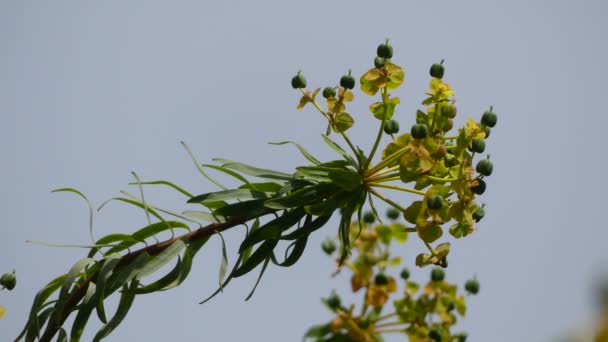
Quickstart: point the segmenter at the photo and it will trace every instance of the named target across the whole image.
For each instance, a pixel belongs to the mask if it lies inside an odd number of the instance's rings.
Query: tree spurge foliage
[[[195,255],[213,237],[222,243],[218,289],[200,303],[211,299],[233,280],[257,269],[260,274],[249,298],[269,265],[288,267],[294,265],[304,253],[310,235],[326,225],[332,216],[337,218],[337,244],[332,238],[323,242],[323,251],[335,257],[338,269],[352,272],[351,289],[364,292],[361,308],[344,304],[336,292],[323,301],[336,316],[330,322],[312,327],[305,336],[316,341],[381,341],[384,333],[406,334],[411,341],[465,341],[466,335],[451,332],[458,316],[465,315],[465,299],[455,286],[444,279],[450,242],[438,243],[446,232],[458,239],[474,232],[485,211],[475,198],[486,190],[486,180],[493,170],[491,159],[478,155],[485,151],[485,141],[498,120],[491,107],[478,122],[469,118],[463,126],[452,134],[456,112],[455,93],[445,81],[443,61],[432,65],[430,87],[408,132],[400,135],[395,113],[401,99],[393,94],[404,82],[405,70],[393,62],[393,48],[388,40],[378,46],[372,67],[357,80],[350,69],[339,79],[338,85],[308,90],[304,73],[297,72],[290,84],[302,93],[298,109],[311,105],[327,120],[327,129],[321,139],[337,153],[335,160],[320,161],[297,143],[290,141],[272,143],[278,145],[293,144],[309,163],[295,168],[295,172],[282,172],[217,158],[215,164],[199,164],[184,143],[199,172],[219,187],[219,191],[195,195],[175,184],[164,180],[143,181],[134,173],[139,195],[125,193],[106,202],[117,201],[143,209],[148,219],[147,225],[131,234],[117,233],[93,240],[91,205],[90,231],[93,242],[86,257],[76,262],[68,271],[49,282],[35,296],[27,324],[17,339],[49,341],[56,336],[58,341],[79,341],[92,315],[103,322],[93,341],[100,341],[111,333],[125,317],[137,296],[170,289],[181,284],[189,275]],[[346,107],[354,100],[357,84],[362,93],[376,99],[368,108],[379,125],[371,150],[366,152],[352,142],[347,135],[355,120]],[[410,281],[407,267],[400,272],[400,280],[391,275],[390,268],[399,266],[401,259],[390,252],[396,243],[404,243],[412,232],[428,249],[416,257],[415,266],[431,266],[432,270],[427,284]],[[143,189],[148,186],[165,186],[184,195],[191,207],[179,213],[161,208],[145,200]],[[230,265],[222,231],[239,226],[245,227],[245,237],[238,247],[238,258]],[[240,184],[227,188],[210,175],[211,170],[230,176]],[[120,298],[115,312],[106,312],[104,302],[115,293]],[[390,206],[387,222],[383,222],[375,206],[378,201]],[[480,288],[476,278],[464,285],[467,293],[476,294]],[[88,201],[82,193],[72,188],[63,188],[55,191],[75,193]],[[66,323],[69,316],[74,318],[70,326]],[[409,121],[401,117],[402,126]],[[345,142],[344,148],[335,138]],[[154,274],[154,282],[146,279]]]

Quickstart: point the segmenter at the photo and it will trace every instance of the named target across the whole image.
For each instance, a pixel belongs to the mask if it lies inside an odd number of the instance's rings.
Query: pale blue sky
[[[496,168],[483,197],[488,212],[476,235],[454,243],[447,276],[461,283],[476,273],[482,284],[481,294],[469,300],[469,314],[460,326],[470,332],[470,341],[547,341],[586,324],[593,318],[593,283],[607,273],[604,169],[608,164],[602,138],[608,122],[604,107],[608,27],[605,1],[222,1],[0,1],[0,6],[0,167],[2,228],[0,273],[16,267],[19,283],[13,292],[0,291],[0,301],[9,311],[0,322],[0,341],[12,340],[23,326],[34,295],[48,280],[64,272],[86,252],[79,249],[55,249],[25,244],[25,239],[73,243],[88,243],[87,207],[78,199],[66,194],[49,194],[53,188],[68,186],[82,190],[97,206],[123,189],[132,191],[130,170],[138,172],[143,179],[169,179],[199,193],[215,189],[201,178],[178,142],[186,140],[202,162],[222,157],[289,171],[305,161],[290,148],[266,145],[268,141],[295,139],[323,159],[335,158],[319,137],[326,125],[314,110],[295,111],[298,96],[288,81],[301,68],[312,86],[332,84],[350,67],[357,76],[371,66],[377,44],[390,36],[395,52],[394,60],[405,67],[407,75],[396,117],[403,127],[409,127],[426,89],[430,64],[445,57],[446,80],[456,90],[461,123],[467,115],[478,118],[489,105],[494,105],[500,119],[487,144]],[[204,306],[196,304],[216,287],[220,253],[219,241],[211,241],[195,261],[194,272],[183,286],[168,292],[139,297],[126,320],[107,341],[133,340],[298,341],[307,328],[330,317],[318,300],[333,288],[348,293],[346,278],[330,279],[332,264],[317,247],[323,238],[336,232],[334,224],[315,234],[304,257],[294,268],[270,268],[251,301],[243,302],[258,274],[236,279],[223,294]],[[96,218],[97,235],[136,229],[146,224],[143,213],[114,202]],[[353,112],[356,122],[350,137],[368,150],[377,124],[366,108],[372,100],[361,95]],[[184,199],[166,191],[149,189],[148,200],[182,211]],[[234,252],[242,231],[227,233],[230,249]],[[412,256],[424,248],[418,242],[409,243],[403,255]],[[416,270],[413,276],[426,279],[428,270]],[[90,339],[98,324],[93,323],[85,339]]]

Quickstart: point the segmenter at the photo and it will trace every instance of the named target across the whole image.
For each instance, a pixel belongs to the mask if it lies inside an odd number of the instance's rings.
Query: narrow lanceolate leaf
[[[331,214],[327,216],[321,216],[309,222],[308,220],[303,226],[293,232],[282,236],[281,239],[284,240],[294,240],[309,235],[323,226],[331,219]]]
[[[241,256],[243,261],[246,261],[249,257],[251,254],[253,247],[253,245],[243,251],[240,255]],[[258,229],[260,228],[260,223],[259,219],[256,218],[247,236],[251,235],[254,232]]]
[[[187,210],[182,213],[182,214],[197,220],[208,222],[217,223],[222,223],[226,221],[226,220],[223,216],[201,211],[193,210]]]
[[[25,337],[25,342],[34,342],[40,335],[40,329],[49,319],[55,312],[54,307],[50,307],[43,310],[40,314],[35,316],[35,324],[27,330]]]
[[[106,291],[108,293],[112,293],[137,276],[141,270],[151,258],[150,254],[146,252],[143,252],[127,265],[119,268],[116,268],[111,277],[107,280]]]
[[[221,233],[217,231],[217,233],[220,237],[221,240],[222,254],[221,262],[219,272],[219,276],[218,278],[220,289],[224,290],[222,285],[225,279],[228,267],[228,260],[225,241]]]
[[[263,275],[264,274],[270,260],[270,256],[265,259],[265,260],[259,275],[254,286],[251,291],[249,295],[245,298],[246,301],[250,299],[253,295]]]
[[[124,285],[119,303],[115,315],[111,318],[109,322],[102,327],[94,337],[93,342],[98,342],[109,335],[122,321],[128,312],[132,304],[135,297],[135,292],[133,291],[137,288],[138,280],[133,280],[130,286]]]
[[[256,267],[263,261],[271,256],[272,253],[278,242],[278,240],[265,240],[253,253],[241,266],[232,273],[232,276],[236,278],[248,273]]]
[[[95,241],[93,234],[93,207],[87,197],[81,192],[76,189],[70,188],[59,188],[61,189],[56,189],[50,192],[53,192],[51,193],[60,192],[69,192],[74,193],[78,195],[85,200],[89,208],[89,229],[91,240],[91,241]]]
[[[278,180],[286,180],[288,181],[292,179],[292,175],[283,172],[266,169],[259,168],[255,167],[245,164],[228,160],[217,158],[213,160],[218,162],[223,163],[222,167],[231,169],[241,173],[247,175],[259,178],[271,179]]]
[[[188,203],[203,203],[219,201],[227,200],[242,199],[261,199],[269,197],[267,194],[263,192],[246,189],[233,189],[231,190],[227,190],[209,193],[199,195],[192,198],[188,200]]]
[[[95,295],[96,293],[96,287],[94,283],[90,282],[85,295],[79,309],[75,319],[72,325],[70,336],[70,342],[79,342],[85,327],[88,322],[90,316],[92,312],[96,305]]]
[[[183,194],[189,198],[192,197],[192,194],[180,187],[175,184],[168,181],[162,180],[158,180],[154,181],[150,181],[140,182],[140,184],[145,185],[166,185]],[[138,183],[129,183],[129,185],[133,185]]]
[[[278,239],[283,231],[285,231],[299,222],[306,214],[302,208],[296,208],[265,224],[261,227],[247,236],[239,248],[239,253],[243,253],[248,248],[262,241],[270,239]]]
[[[180,239],[171,244],[171,245],[159,254],[155,256],[145,264],[138,273],[136,277],[139,281],[140,280],[154,273],[164,266],[176,257],[186,247],[186,243]]]
[[[292,144],[298,148],[298,149],[305,158],[312,163],[319,166],[320,162],[313,156],[303,147],[299,144],[295,142],[291,141],[284,141],[282,142],[271,142],[268,144],[277,145]]]
[[[61,327],[58,333],[58,336],[56,341],[59,342],[68,342],[67,335],[66,331],[62,328]]]
[[[107,255],[121,251],[126,249],[134,245],[138,242],[142,242],[146,239],[151,237],[155,235],[174,228],[189,229],[188,225],[182,222],[176,221],[165,221],[151,224],[140,229],[131,235],[130,234],[131,239],[125,239],[121,241],[118,245],[109,249],[105,254]]]
[[[237,217],[249,220],[249,219],[260,216],[266,211],[265,204],[266,198],[232,203],[217,209],[213,211],[213,214],[224,217]]]
[[[162,290],[165,287],[176,281],[179,277],[182,270],[182,266],[183,264],[180,256],[178,255],[176,264],[174,268],[168,273],[159,279],[147,285],[139,287],[134,291],[137,295],[150,293]]]
[[[339,189],[339,187],[332,183],[321,183],[314,185],[308,186],[293,192],[286,196],[271,199],[265,202],[266,207],[276,209],[285,209],[304,206],[321,200],[329,196]]]
[[[339,154],[354,167],[357,168],[358,166],[354,159],[343,149],[336,143],[326,136],[322,134],[322,137],[325,143],[331,148]]]
[[[117,198],[112,198],[106,201],[99,206],[97,210],[99,211],[108,203],[112,201],[119,201],[133,205],[146,210],[156,218],[161,221],[165,220],[155,211],[151,208],[147,207],[144,207],[144,205],[137,201],[130,199],[119,197],[115,197]]]
[[[70,269],[64,282],[61,288],[57,302],[55,308],[57,313],[57,317],[60,317],[62,313],[64,305],[68,298],[69,291],[74,283],[76,279],[84,269],[87,266],[96,261],[91,258],[83,258],[74,264],[72,268]]]
[[[186,143],[182,141],[181,143],[182,145],[189,155],[200,173],[207,179],[222,189],[226,190],[226,187],[225,187],[213,178],[206,173],[202,168],[200,163],[198,162],[189,148]]]
[[[21,340],[29,330],[34,329],[38,334],[40,327],[38,324],[37,314],[41,309],[44,305],[47,299],[62,286],[65,281],[67,277],[67,273],[54,279],[38,292],[35,297],[31,308],[28,320],[23,330],[15,340],[17,341]]]
[[[308,239],[308,235],[298,239],[292,244],[293,248],[292,247],[291,252],[285,259],[282,263],[275,262],[274,254],[273,259],[276,265],[284,267],[289,267],[295,264],[299,259],[302,255],[305,249]]]
[[[250,183],[247,179],[238,173],[234,171],[227,168],[215,165],[209,164],[203,164],[202,167],[205,167],[214,169],[222,172],[233,177],[246,184]]]
[[[136,183],[140,192],[141,202],[144,208],[144,210],[148,224],[152,223],[150,219],[149,211],[147,209],[147,204],[145,200],[143,188],[139,177],[135,172],[131,172],[135,179],[136,179]]]
[[[95,294],[97,302],[96,307],[98,316],[101,322],[106,323],[107,321],[105,314],[104,301],[106,294],[108,295],[110,294],[105,292],[105,288],[106,282],[109,277],[116,266],[120,260],[122,256],[118,253],[114,253],[107,256],[102,265],[97,276],[96,287],[96,294]]]
[[[265,192],[270,193],[275,193],[279,191],[283,188],[284,184],[285,183],[267,182],[256,182],[254,183],[250,183],[239,186],[239,189],[247,189]]]

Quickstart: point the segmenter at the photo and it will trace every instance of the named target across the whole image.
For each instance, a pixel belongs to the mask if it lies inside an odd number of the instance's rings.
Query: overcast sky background
[[[289,172],[305,162],[291,147],[266,145],[267,141],[296,140],[323,160],[336,159],[319,137],[326,127],[321,116],[312,109],[295,110],[300,95],[290,87],[289,79],[301,68],[312,86],[334,85],[349,67],[357,77],[371,67],[377,45],[389,36],[395,49],[394,61],[406,68],[406,84],[395,93],[403,100],[395,115],[404,129],[410,126],[428,84],[428,66],[445,57],[446,80],[457,92],[460,124],[469,116],[477,118],[492,104],[500,118],[487,143],[496,169],[483,196],[488,212],[475,235],[454,242],[447,277],[461,284],[475,273],[481,282],[481,294],[470,299],[468,317],[458,326],[469,331],[471,341],[552,341],[559,336],[589,325],[594,318],[594,286],[607,272],[605,203],[607,158],[604,135],[608,122],[606,110],[607,9],[605,1],[263,1],[1,1],[0,6],[0,211],[2,218],[0,246],[0,273],[17,268],[18,282],[14,292],[0,291],[0,302],[9,312],[0,322],[0,341],[12,340],[24,326],[35,293],[48,281],[66,270],[87,252],[81,249],[48,248],[24,243],[27,239],[69,243],[89,243],[86,204],[71,194],[50,194],[51,189],[69,186],[83,191],[96,206],[125,190],[136,193],[130,171],[136,171],[144,180],[169,179],[199,194],[216,189],[199,175],[179,142],[186,140],[201,162],[222,157]],[[300,263],[289,269],[270,267],[252,300],[244,302],[258,272],[233,281],[224,293],[205,305],[196,304],[215,289],[220,256],[219,240],[211,240],[195,261],[193,273],[181,288],[137,298],[124,323],[106,340],[298,341],[310,325],[327,321],[330,316],[318,300],[335,288],[342,294],[349,293],[347,277],[331,279],[332,263],[318,247],[324,236],[336,234],[335,223],[316,233]],[[95,236],[132,231],[146,224],[143,212],[115,202],[96,215]],[[353,141],[369,151],[378,123],[365,108],[374,100],[358,92],[352,112],[357,124],[349,132]],[[147,200],[180,211],[186,209],[185,199],[166,189],[146,189]],[[414,269],[412,256],[425,248],[414,238],[405,248],[406,264]],[[243,232],[228,232],[231,262]],[[90,340],[99,325],[92,320],[84,340]],[[428,269],[414,271],[416,279],[427,280]]]

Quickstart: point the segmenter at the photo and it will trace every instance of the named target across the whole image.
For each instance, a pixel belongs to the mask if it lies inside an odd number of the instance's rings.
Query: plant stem
[[[432,176],[427,176],[429,175],[425,176],[425,177],[433,181],[438,182],[451,182],[456,181],[459,179],[455,177],[449,178],[443,178]]]
[[[411,193],[423,196],[425,195],[425,192],[424,192],[417,190],[404,187],[387,184],[378,183],[372,182],[373,183],[368,183],[369,186],[373,186],[385,188],[395,190]]]
[[[387,118],[383,117],[377,136],[372,149],[364,167],[364,170],[367,170],[372,160],[377,148],[382,136],[386,119]],[[386,116],[386,111],[387,105],[386,107],[387,97],[387,88],[385,85],[385,87],[381,89],[382,101],[384,106],[384,110],[385,116]]]
[[[398,205],[398,204],[387,198],[378,192],[373,189],[374,188],[369,187],[368,190],[369,192],[373,194],[377,197],[381,199],[395,208],[403,212],[405,212],[405,209]]]
[[[405,327],[400,329],[383,329],[377,330],[374,332],[378,334],[391,333],[402,333],[406,331]]]
[[[379,324],[375,325],[376,328],[380,328],[385,327],[394,326],[406,324],[407,323],[396,321],[392,322],[391,322]]]
[[[367,176],[373,175],[389,164],[401,157],[401,156],[409,150],[409,146],[406,146],[396,151],[388,157],[383,160],[375,166],[368,170],[366,173]]]
[[[397,313],[395,312],[381,316],[380,317],[376,319],[376,323],[377,322],[397,316]]]
[[[386,182],[400,179],[400,177],[399,173],[392,173],[394,174],[384,175],[386,176],[367,178],[366,180],[368,183],[371,182],[377,183],[382,182]]]

